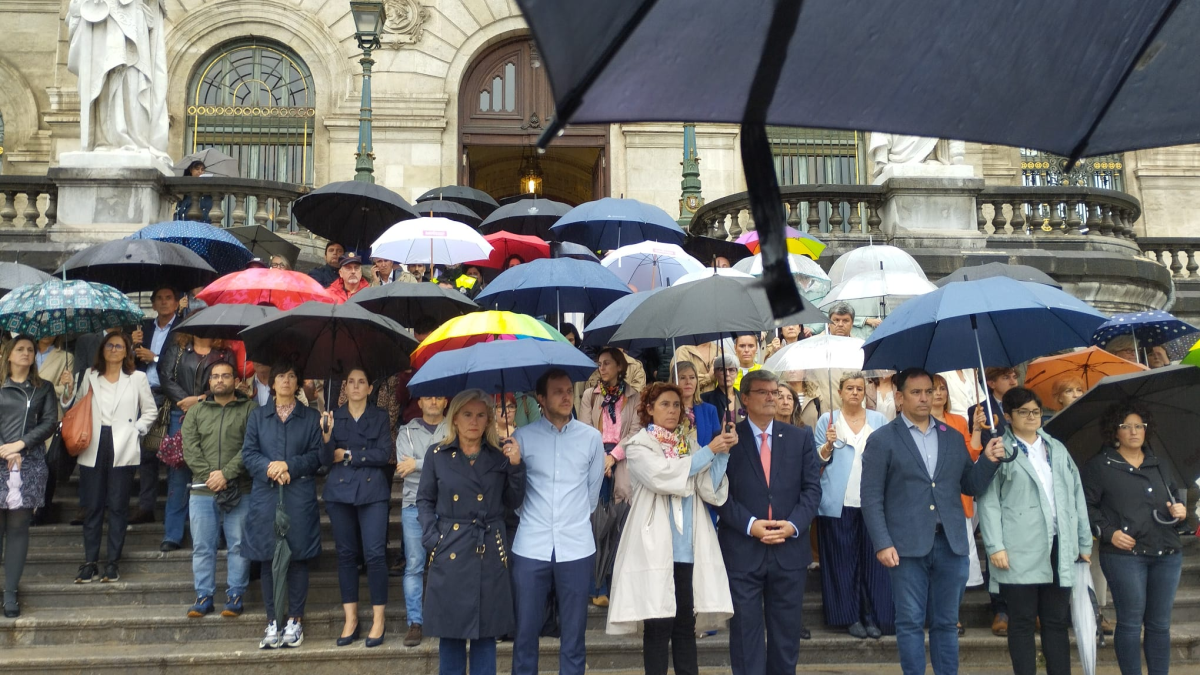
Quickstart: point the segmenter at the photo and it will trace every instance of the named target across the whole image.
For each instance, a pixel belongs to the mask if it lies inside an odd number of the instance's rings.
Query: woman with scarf
[[[626,356],[617,348],[607,347],[599,352],[596,358],[600,382],[595,387],[585,390],[578,413],[579,420],[596,428],[601,434],[606,454],[605,463],[605,479],[601,489],[600,500],[602,504],[628,502],[631,495],[629,477],[618,445],[642,428],[637,413],[640,400],[639,393],[626,382],[628,363]],[[592,596],[594,605],[603,607],[608,605],[608,589],[611,569],[596,580]]]
[[[704,504],[722,505],[728,496],[728,451],[738,441],[735,432],[717,434],[702,448],[692,441],[682,422],[685,418],[684,392],[674,384],[654,383],[648,386],[637,412],[644,428],[624,443],[633,489],[629,521],[637,526],[625,528],[617,554],[613,583],[613,595],[606,632],[613,634],[634,634],[642,621],[644,670],[649,675],[666,675],[669,655],[673,656],[674,670],[680,675],[698,674],[696,639],[697,621],[714,626],[733,615],[729,584],[715,530]]]

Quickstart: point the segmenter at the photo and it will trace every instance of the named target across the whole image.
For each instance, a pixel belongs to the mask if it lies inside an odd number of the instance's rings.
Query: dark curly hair
[[[1128,416],[1136,414],[1142,419],[1144,424],[1149,426],[1153,425],[1153,418],[1147,409],[1135,400],[1130,399],[1112,405],[1102,414],[1099,423],[1102,441],[1107,445],[1113,447],[1118,447],[1117,433],[1119,425],[1123,424]]]
[[[637,411],[640,423],[644,428],[653,422],[651,411],[659,397],[668,392],[673,392],[679,397],[682,406],[683,397],[682,390],[677,385],[661,382],[653,382],[643,389]]]

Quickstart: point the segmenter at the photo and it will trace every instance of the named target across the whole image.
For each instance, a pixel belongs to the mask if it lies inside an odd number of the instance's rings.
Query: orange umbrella
[[[1072,353],[1035,359],[1028,367],[1025,386],[1038,394],[1047,409],[1058,410],[1061,406],[1054,400],[1053,391],[1055,384],[1066,378],[1075,378],[1082,382],[1085,393],[1105,376],[1125,374],[1147,370],[1145,366],[1131,362],[1109,353],[1098,347],[1093,346]]]

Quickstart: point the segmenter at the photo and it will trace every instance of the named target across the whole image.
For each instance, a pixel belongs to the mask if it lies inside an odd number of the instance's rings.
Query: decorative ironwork
[[[1022,184],[1028,186],[1051,186],[1055,185],[1079,187],[1093,187],[1123,191],[1123,160],[1120,154],[1102,155],[1082,159],[1072,171],[1065,173],[1067,158],[1026,148],[1021,148]]]

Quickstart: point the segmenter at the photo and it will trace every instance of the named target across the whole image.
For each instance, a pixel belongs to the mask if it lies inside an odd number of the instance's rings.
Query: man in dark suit
[[[958,612],[968,575],[968,534],[960,494],[974,496],[986,490],[1005,451],[999,438],[990,441],[979,460],[973,463],[961,434],[929,416],[933,391],[932,377],[924,370],[912,368],[893,376],[899,413],[894,421],[870,434],[862,459],[862,514],[879,560],[890,571],[895,605],[897,642],[904,675],[923,675],[926,669],[924,625],[930,620],[929,650],[935,675],[952,675],[958,673]]]
[[[146,373],[156,404],[161,407],[165,399],[158,374],[159,354],[163,352],[173,337],[173,331],[178,319],[180,292],[170,287],[161,287],[152,292],[151,303],[156,317],[143,319],[142,325],[133,334],[135,363],[138,369]],[[160,463],[155,453],[144,451],[138,468],[139,484],[138,508],[130,514],[129,524],[141,524],[155,522],[154,511],[159,490]]]
[[[774,421],[778,376],[768,370],[748,371],[742,378],[740,393],[748,418],[736,426],[739,442],[731,449],[728,469],[729,497],[720,508],[719,539],[730,583],[734,612],[730,625],[730,650],[733,675],[793,675],[797,665],[801,625],[801,613],[807,570],[812,558],[808,532],[820,501],[819,464],[811,430]]]

